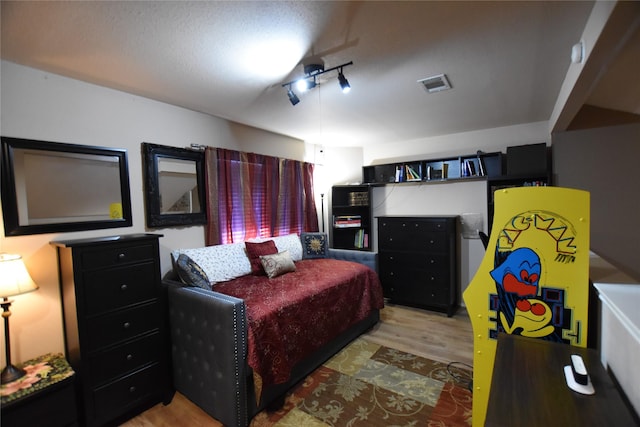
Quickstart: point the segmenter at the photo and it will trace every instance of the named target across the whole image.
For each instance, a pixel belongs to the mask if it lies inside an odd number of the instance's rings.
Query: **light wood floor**
[[[472,366],[473,354],[473,337],[471,325],[467,312],[462,308],[453,316],[449,318],[444,314],[419,309],[387,304],[381,313],[381,321],[370,331],[362,336],[368,340],[427,358],[443,362],[460,362]],[[166,406],[159,404],[122,425],[126,427],[193,427],[206,426],[217,427],[221,425],[178,392],[172,402]]]

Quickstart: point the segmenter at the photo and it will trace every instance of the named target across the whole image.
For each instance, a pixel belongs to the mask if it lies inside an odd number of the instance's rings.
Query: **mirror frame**
[[[145,203],[147,228],[160,228],[170,226],[193,225],[207,224],[206,213],[206,206],[204,178],[204,152],[176,147],[165,146],[144,142],[142,146],[142,154],[144,162],[145,180]],[[159,158],[194,161],[196,168],[196,176],[198,191],[198,196],[200,200],[201,211],[194,213],[172,214],[162,214],[160,210],[161,202],[159,185],[158,162]]]
[[[132,226],[131,202],[128,169],[127,150],[121,149],[53,142],[9,137],[2,136],[1,141],[2,146],[1,159],[2,170],[1,175],[2,206],[5,236],[13,236],[102,229]],[[14,151],[17,149],[40,150],[44,152],[72,153],[89,155],[118,157],[119,167],[120,190],[122,209],[122,218],[103,220],[71,222],[60,222],[43,224],[21,225],[19,219],[14,163]]]

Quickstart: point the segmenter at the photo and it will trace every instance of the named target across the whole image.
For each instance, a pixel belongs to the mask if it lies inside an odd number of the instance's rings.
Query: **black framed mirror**
[[[2,169],[1,178],[2,204],[5,235],[10,236],[101,229],[132,226],[132,220],[127,155],[127,150],[7,137],[1,137],[2,151]]]
[[[142,143],[145,177],[145,198],[147,227],[156,228],[172,226],[206,224],[204,173],[204,153],[200,151],[147,143]]]

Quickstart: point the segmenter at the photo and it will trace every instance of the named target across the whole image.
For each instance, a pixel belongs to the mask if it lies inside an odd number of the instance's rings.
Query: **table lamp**
[[[12,365],[11,360],[9,325],[9,317],[11,313],[9,309],[13,301],[8,297],[22,294],[36,290],[38,287],[29,274],[20,255],[4,254],[0,254],[0,297],[4,299],[0,303],[3,310],[2,315],[4,319],[6,359],[7,366],[1,371],[1,383],[4,384],[14,381],[25,375],[25,371]]]

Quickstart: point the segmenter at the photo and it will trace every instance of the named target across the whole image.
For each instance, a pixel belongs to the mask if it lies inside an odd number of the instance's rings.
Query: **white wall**
[[[550,135],[547,121],[531,123],[445,135],[402,142],[392,142],[364,147],[363,158],[364,165],[392,163],[396,159],[403,160],[416,160],[474,154],[479,150],[490,152],[506,151],[507,146],[521,145],[545,142],[550,145]]]
[[[54,240],[102,236],[125,233],[156,232],[145,228],[141,143],[148,142],[170,146],[185,147],[193,143],[304,160],[305,146],[302,141],[244,126],[221,119],[159,102],[2,61],[1,66],[0,133],[5,136],[127,149],[132,201],[133,226],[125,228],[58,234],[5,237],[3,227],[0,242],[0,252],[21,254],[29,271],[40,289],[29,294],[15,297],[10,320],[11,334],[12,361],[17,362],[49,352],[64,352],[61,307],[58,287],[56,251],[48,242]],[[167,228],[156,231],[165,236],[160,240],[162,271],[166,272],[170,265],[169,251],[179,247],[195,247],[204,245],[204,226]],[[4,365],[4,350],[0,364]],[[3,331],[0,339],[4,342]]]

